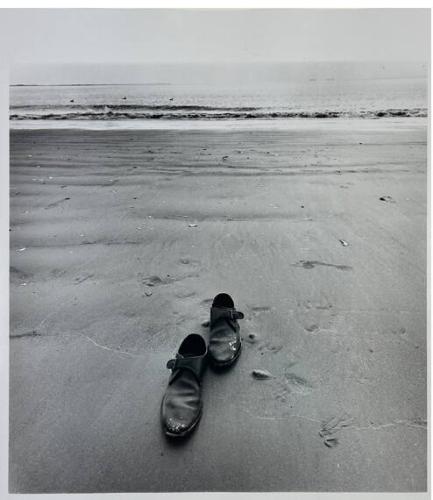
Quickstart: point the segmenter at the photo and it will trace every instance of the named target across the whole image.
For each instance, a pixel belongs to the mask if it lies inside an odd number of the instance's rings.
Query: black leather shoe
[[[161,417],[164,430],[166,435],[172,437],[183,437],[190,433],[199,421],[202,409],[201,390],[201,380],[207,364],[207,346],[203,336],[196,334],[190,334],[183,340],[175,358],[168,361],[167,366],[172,371],[165,394],[162,401],[161,410]]]
[[[235,309],[233,299],[227,293],[221,293],[214,298],[210,314],[210,328],[209,351],[210,360],[217,367],[227,367],[234,363],[239,356],[241,351],[241,347],[240,328],[237,320],[245,318],[243,314]]]

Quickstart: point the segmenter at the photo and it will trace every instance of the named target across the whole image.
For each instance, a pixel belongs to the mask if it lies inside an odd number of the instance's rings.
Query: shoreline
[[[357,128],[376,128],[397,127],[411,125],[428,127],[428,117],[407,117],[355,118],[299,118],[283,119],[215,120],[178,120],[174,119],[166,120],[139,119],[129,120],[34,120],[27,121],[10,120],[10,130],[107,130],[227,130],[283,130],[304,129],[320,127],[332,127],[337,130],[355,124]]]

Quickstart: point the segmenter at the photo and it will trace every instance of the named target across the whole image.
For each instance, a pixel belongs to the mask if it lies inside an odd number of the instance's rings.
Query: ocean
[[[194,126],[205,126],[210,124],[262,126],[266,123],[283,124],[292,119],[324,119],[355,118],[370,119],[411,117],[422,118],[428,115],[428,72],[425,64],[372,63],[368,64],[340,63],[291,63],[293,64],[250,65],[233,68],[201,66],[187,67],[179,65],[146,74],[140,83],[87,83],[19,84],[10,86],[10,128],[170,128]]]

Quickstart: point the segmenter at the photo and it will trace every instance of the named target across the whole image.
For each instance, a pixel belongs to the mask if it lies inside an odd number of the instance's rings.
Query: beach
[[[169,130],[10,130],[10,411],[9,488],[11,492],[302,491],[425,491],[427,487],[427,351],[426,347],[427,227],[427,118],[384,118],[380,119],[292,120],[287,129]],[[218,292],[229,292],[246,318],[240,321],[243,349],[236,366],[221,375],[208,369],[203,382],[203,416],[193,435],[181,443],[171,443],[162,433],[159,410],[170,371],[165,367],[186,335],[193,332],[208,336],[207,322],[212,299]],[[258,381],[251,375],[254,369],[268,370],[272,378]]]

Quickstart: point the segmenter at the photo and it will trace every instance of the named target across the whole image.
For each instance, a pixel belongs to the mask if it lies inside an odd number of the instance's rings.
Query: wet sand
[[[424,491],[426,487],[427,420],[426,389],[426,123],[422,118],[366,121],[314,121],[283,131],[11,131],[11,190],[10,473],[10,492],[219,491]],[[175,445],[165,439],[160,429],[159,406],[170,372],[164,367],[188,332],[208,333],[201,323],[208,319],[210,299],[221,291],[230,292],[246,318],[240,322],[244,342],[242,355],[234,368],[223,375],[207,371],[204,381],[204,409],[201,423],[189,440]],[[274,378],[259,381],[251,376],[253,369],[268,370]]]

